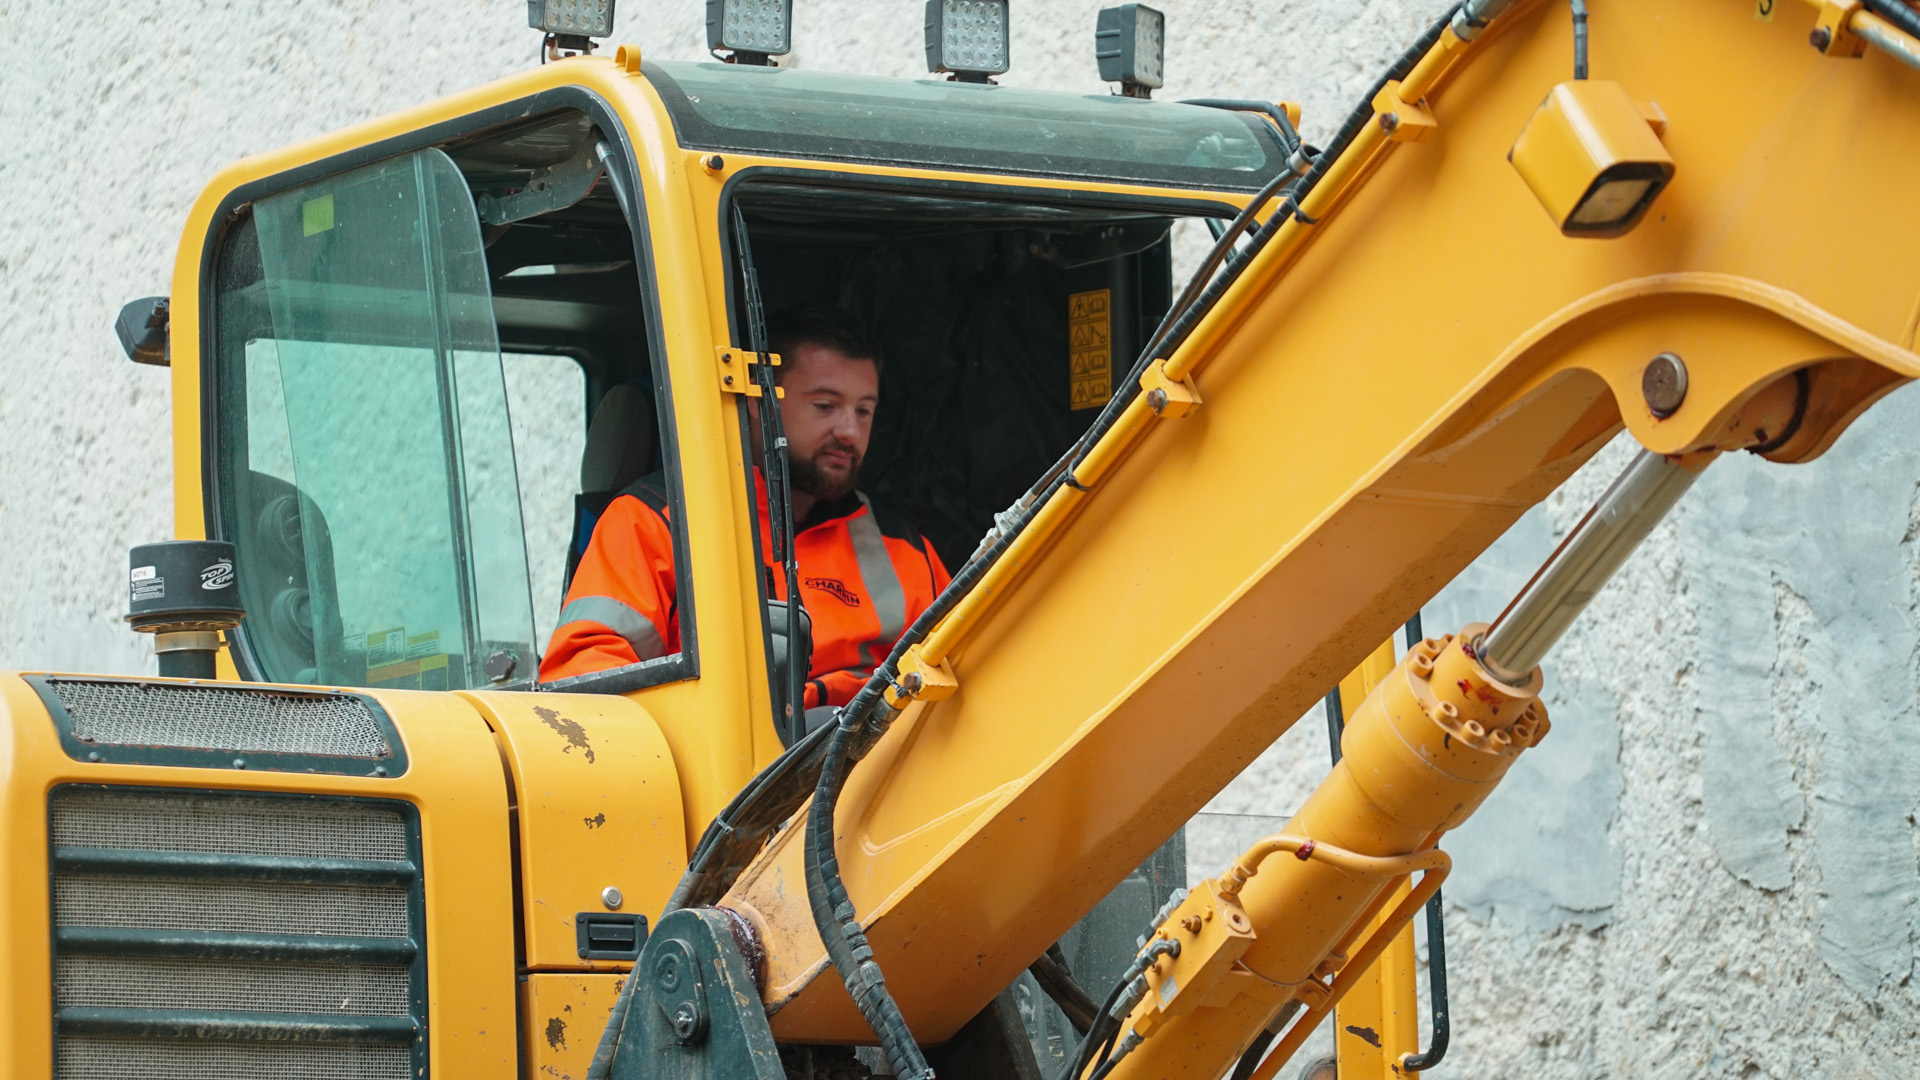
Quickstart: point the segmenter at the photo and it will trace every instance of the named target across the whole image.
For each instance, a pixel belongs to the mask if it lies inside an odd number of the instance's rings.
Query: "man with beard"
[[[885,658],[898,638],[948,582],[948,573],[926,539],[855,489],[877,406],[881,359],[877,342],[846,313],[832,308],[803,308],[775,318],[769,347],[783,358],[775,373],[784,393],[779,406],[789,449],[792,512],[802,602],[812,620],[813,649],[804,707],[844,705]],[[656,473],[638,481],[606,508],[576,571],[539,674],[545,681],[616,667],[680,651],[672,539],[663,479]],[[755,472],[763,554],[771,553],[766,485]],[[770,564],[767,578],[770,595],[784,600],[785,576]]]

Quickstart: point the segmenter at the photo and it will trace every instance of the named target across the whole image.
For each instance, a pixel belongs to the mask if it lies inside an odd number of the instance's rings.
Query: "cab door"
[[[530,679],[537,662],[524,537],[501,359],[479,221],[469,186],[446,152],[428,147],[259,198],[225,236],[214,275],[217,334],[216,519],[234,545],[248,616],[234,639],[235,663],[244,677],[283,682],[445,690]]]

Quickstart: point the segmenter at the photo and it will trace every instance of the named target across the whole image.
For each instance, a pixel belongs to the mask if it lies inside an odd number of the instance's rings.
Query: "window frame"
[[[622,206],[632,238],[655,391],[662,467],[673,519],[686,522],[679,442],[644,191],[640,185],[632,139],[610,103],[592,90],[578,85],[558,87],[373,142],[236,186],[222,195],[203,241],[199,267],[200,465],[206,537],[227,541],[225,494],[222,488],[222,390],[223,342],[219,335],[219,296],[215,283],[229,237],[257,200],[297,186],[418,150],[463,141],[492,129],[571,109],[583,113],[619,151],[608,167],[620,170],[633,205]],[[691,572],[691,546],[684,527],[673,530],[682,651],[664,657],[544,684],[534,675],[492,689],[616,694],[700,677],[696,606]],[[230,656],[242,681],[269,682],[255,656],[245,621],[228,635]]]

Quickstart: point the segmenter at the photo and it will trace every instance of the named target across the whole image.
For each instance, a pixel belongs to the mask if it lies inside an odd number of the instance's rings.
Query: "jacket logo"
[[[808,578],[804,580],[805,587],[829,594],[850,607],[858,608],[862,606],[861,597],[848,588],[841,580],[830,578]]]
[[[203,569],[200,574],[202,590],[215,590],[227,588],[234,582],[234,568],[231,561],[222,559]]]

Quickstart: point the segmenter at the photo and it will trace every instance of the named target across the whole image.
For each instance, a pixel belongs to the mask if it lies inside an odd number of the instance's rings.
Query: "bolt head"
[[[1166,392],[1159,388],[1154,388],[1147,393],[1146,400],[1149,407],[1155,414],[1161,413],[1167,405],[1168,399]]]
[[[616,910],[620,908],[623,902],[623,894],[618,887],[610,885],[604,888],[601,893],[602,902],[609,910]]]
[[[1379,126],[1383,132],[1390,135],[1395,132],[1400,124],[1400,119],[1397,113],[1384,113],[1379,116],[1378,120]]]
[[[1813,48],[1824,53],[1830,46],[1832,42],[1832,34],[1829,28],[1823,27],[1818,27],[1809,34],[1809,41]]]
[[[1664,419],[1676,413],[1686,398],[1688,387],[1688,372],[1683,360],[1675,353],[1660,353],[1649,362],[1642,375],[1642,390],[1648,409],[1656,419]]]
[[[697,1030],[698,1017],[691,1003],[682,1002],[672,1016],[672,1025],[677,1036],[683,1039],[691,1038]]]

